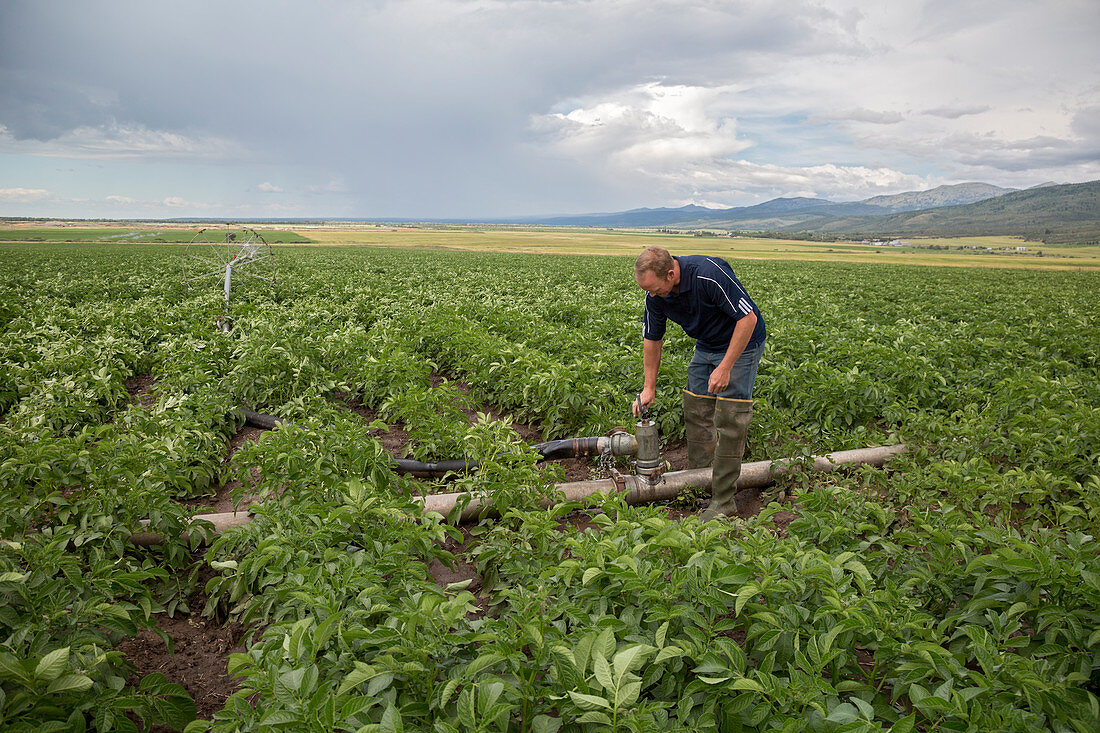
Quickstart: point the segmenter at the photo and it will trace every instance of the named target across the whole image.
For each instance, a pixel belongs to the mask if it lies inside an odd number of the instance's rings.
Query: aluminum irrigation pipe
[[[703,468],[664,473],[655,485],[641,476],[625,476],[623,489],[627,503],[635,504],[672,499],[689,487],[705,489],[711,486],[712,468]],[[814,472],[834,471],[841,466],[862,464],[880,466],[891,458],[905,451],[905,446],[901,444],[834,452],[825,456],[814,456],[811,468]],[[770,485],[776,478],[801,467],[801,463],[788,459],[762,461],[743,464],[737,483],[737,488],[752,488]],[[457,503],[467,496],[471,497],[459,516],[459,522],[468,522],[482,515],[488,503],[467,493],[434,494],[423,498],[425,511],[434,511],[447,516]],[[615,480],[609,479],[563,483],[556,486],[567,501],[580,500],[598,493],[612,493],[620,490]],[[542,506],[550,506],[552,502],[544,501]]]
[[[665,473],[655,485],[640,476],[625,476],[623,489],[627,503],[635,504],[672,499],[687,488],[710,488],[712,468],[702,468]],[[865,465],[880,466],[893,457],[905,452],[907,446],[900,444],[835,452],[822,456],[814,456],[810,468],[815,472],[829,472],[846,465]],[[744,463],[736,487],[743,488],[755,488],[770,485],[777,478],[787,473],[801,469],[801,462],[786,459]],[[467,522],[480,516],[487,509],[487,502],[465,492],[430,495],[416,500],[424,502],[423,510],[436,512],[447,516],[459,500],[469,495],[470,499],[462,511],[458,521]],[[612,493],[621,490],[613,478],[598,480],[562,483],[555,485],[566,501],[577,501],[599,493]],[[194,515],[193,521],[204,520],[213,522],[215,534],[248,522],[252,519],[246,511],[229,513]],[[163,538],[156,533],[142,532],[131,536],[131,542],[145,546],[163,543]],[[552,502],[546,501],[542,504],[549,507]]]
[[[240,512],[232,512],[208,514],[202,514],[193,516],[191,521],[203,520],[213,523],[213,532],[219,534],[230,528],[251,522],[251,517],[247,511]],[[137,532],[130,537],[130,543],[142,546],[150,546],[163,544],[164,539],[160,534],[152,532]],[[141,520],[142,525],[148,525],[148,520]]]

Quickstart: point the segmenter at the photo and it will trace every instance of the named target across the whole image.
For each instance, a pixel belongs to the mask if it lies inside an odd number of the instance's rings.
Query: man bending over
[[[707,521],[719,515],[730,515],[738,511],[735,496],[752,408],[752,391],[758,366],[765,345],[766,331],[763,316],[726,261],[720,258],[700,255],[673,257],[664,247],[648,247],[635,261],[635,281],[646,293],[644,309],[643,340],[644,387],[633,407],[635,415],[654,401],[667,319],[679,324],[687,335],[697,340],[695,351],[687,371],[687,385],[683,393],[683,407],[690,468],[713,466],[712,500],[700,519]]]

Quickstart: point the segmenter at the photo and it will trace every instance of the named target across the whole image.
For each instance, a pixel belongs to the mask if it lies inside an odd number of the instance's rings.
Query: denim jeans
[[[753,347],[747,347],[735,363],[730,373],[730,379],[726,389],[716,395],[725,398],[747,400],[751,399],[754,382],[758,367],[765,345],[763,341]],[[713,371],[721,362],[725,354],[702,351],[697,347],[687,369],[687,391],[703,397],[711,394],[708,390],[709,379]]]

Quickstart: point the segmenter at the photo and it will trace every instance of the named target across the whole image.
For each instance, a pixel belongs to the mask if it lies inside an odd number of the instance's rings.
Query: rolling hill
[[[862,234],[880,236],[916,236],[1017,235],[1047,243],[1094,244],[1100,241],[1100,180],[1087,183],[1047,186],[1008,193],[969,204],[933,208],[876,217],[815,217],[785,230],[829,234]]]
[[[636,209],[623,212],[542,218],[511,219],[499,223],[626,228],[724,229],[729,231],[874,237],[931,236],[1017,235],[1050,243],[1097,243],[1100,239],[1100,180],[1086,183],[1061,185],[1045,184],[1024,190],[1008,189],[982,183],[966,183],[851,202],[834,202],[823,199],[799,197],[779,198],[753,206],[715,209],[693,205],[676,208]]]

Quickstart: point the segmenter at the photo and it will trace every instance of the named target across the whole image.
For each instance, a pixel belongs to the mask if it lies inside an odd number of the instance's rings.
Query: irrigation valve
[[[637,445],[637,457],[635,463],[635,468],[637,475],[646,477],[651,486],[660,482],[661,466],[658,431],[655,421],[643,418],[636,423],[636,430],[635,437]]]

